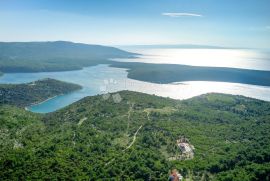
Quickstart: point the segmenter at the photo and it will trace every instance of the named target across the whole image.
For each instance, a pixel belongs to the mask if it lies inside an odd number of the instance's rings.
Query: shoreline
[[[30,104],[29,106],[25,106],[24,108],[26,111],[30,111],[29,108],[29,107],[36,106],[40,104],[42,104],[57,97],[59,96],[66,95],[64,94],[60,94],[52,97],[50,97],[43,101],[35,103]]]

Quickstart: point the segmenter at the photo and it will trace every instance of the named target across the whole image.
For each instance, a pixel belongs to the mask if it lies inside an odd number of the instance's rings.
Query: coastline
[[[61,96],[65,94],[60,94],[49,98],[47,98],[47,99],[40,102],[33,103],[28,106],[26,106],[23,108],[27,111],[31,111],[29,109],[29,107],[36,106],[40,104],[42,104],[46,102],[59,96]]]

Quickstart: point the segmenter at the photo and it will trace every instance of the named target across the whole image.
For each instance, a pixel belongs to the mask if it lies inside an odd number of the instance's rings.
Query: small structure
[[[183,159],[193,159],[194,155],[194,149],[195,149],[193,145],[190,144],[188,139],[184,137],[181,137],[181,138],[177,140],[177,145],[179,148],[182,154],[178,157],[182,160]]]

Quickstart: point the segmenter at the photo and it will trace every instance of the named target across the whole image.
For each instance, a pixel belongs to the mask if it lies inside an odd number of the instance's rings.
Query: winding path
[[[142,124],[137,130],[133,136],[133,139],[131,143],[123,150],[121,151],[125,152],[127,150],[135,143],[137,136],[138,133],[143,126]],[[128,114],[127,133],[128,136],[129,125],[131,113],[133,110],[134,103],[133,102],[129,109]],[[106,166],[110,164],[115,161],[115,158],[113,158],[104,165]],[[147,113],[147,117],[148,121],[150,119],[149,116],[150,112],[145,112]]]
[[[123,151],[127,150],[128,149],[135,143],[136,139],[136,137],[139,131],[143,126],[142,124],[137,130],[134,135],[133,138],[133,140],[130,144],[130,145],[126,147]]]

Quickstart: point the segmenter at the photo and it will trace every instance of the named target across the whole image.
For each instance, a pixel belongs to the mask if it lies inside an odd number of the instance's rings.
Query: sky
[[[163,44],[189,44],[214,45],[232,47],[257,48],[270,48],[270,0],[0,0],[0,41],[52,41],[61,40],[93,44],[112,45],[140,45]]]

